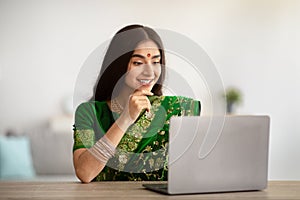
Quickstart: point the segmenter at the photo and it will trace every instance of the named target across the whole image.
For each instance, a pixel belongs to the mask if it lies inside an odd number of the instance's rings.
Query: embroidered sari
[[[200,115],[201,106],[199,101],[190,98],[178,96],[150,96],[149,98],[151,105],[150,113],[143,112],[136,121],[136,122],[129,127],[120,142],[116,148],[116,153],[107,163],[103,169],[93,181],[101,181],[105,180],[110,181],[128,181],[133,180],[156,181],[167,181],[167,176],[169,130],[169,121],[172,116],[189,116]],[[117,113],[111,112],[106,102],[93,101],[80,104],[75,112],[74,137],[74,142],[73,151],[80,148],[90,148],[103,136],[119,116]]]

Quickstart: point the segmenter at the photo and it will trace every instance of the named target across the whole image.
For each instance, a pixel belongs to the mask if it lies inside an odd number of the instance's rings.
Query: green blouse
[[[190,98],[178,96],[150,96],[151,108],[148,114],[144,112],[140,115],[136,122],[129,127],[117,147],[115,155],[109,160],[104,168],[93,181],[100,181],[104,180],[111,181],[126,181],[135,180],[154,181],[159,180],[163,181],[167,180],[168,145],[169,135],[169,121],[172,116],[185,116],[200,115],[201,106],[199,101]],[[74,142],[73,151],[80,148],[91,148],[107,131],[119,116],[117,113],[111,112],[106,102],[91,101],[80,104],[77,109],[75,114],[74,135]]]

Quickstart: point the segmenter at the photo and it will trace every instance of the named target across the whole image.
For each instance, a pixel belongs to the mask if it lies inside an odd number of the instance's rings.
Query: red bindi
[[[149,53],[148,52],[147,57],[150,57],[152,55]]]

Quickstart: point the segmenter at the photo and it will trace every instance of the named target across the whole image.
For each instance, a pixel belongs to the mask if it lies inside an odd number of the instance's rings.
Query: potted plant
[[[241,103],[242,99],[242,95],[240,90],[234,87],[230,87],[225,90],[225,94],[224,96],[226,101],[226,105],[227,113],[230,114],[234,111],[233,110],[234,106],[240,103]]]

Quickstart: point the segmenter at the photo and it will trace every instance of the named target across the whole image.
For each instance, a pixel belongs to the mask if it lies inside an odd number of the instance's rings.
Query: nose
[[[143,74],[143,75],[148,76],[153,76],[154,72],[153,67],[151,64],[148,63],[144,65]]]

